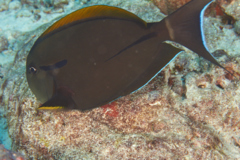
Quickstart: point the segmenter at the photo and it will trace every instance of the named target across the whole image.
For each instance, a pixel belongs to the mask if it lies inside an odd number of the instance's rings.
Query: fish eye
[[[29,67],[29,73],[31,73],[35,74],[37,71],[38,70],[34,67]]]

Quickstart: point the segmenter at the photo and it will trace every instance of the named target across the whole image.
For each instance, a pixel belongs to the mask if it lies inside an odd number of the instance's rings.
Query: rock
[[[54,0],[53,4],[55,8],[60,8],[64,6],[64,5],[68,5],[69,1],[68,3],[68,0]]]
[[[240,20],[240,7],[239,9],[240,0],[217,0],[217,2],[224,10],[227,14],[233,17],[237,20]]]
[[[28,9],[24,9],[20,10],[17,14],[17,17],[29,17],[33,15]]]
[[[4,36],[0,36],[0,53],[3,51],[8,49],[8,44],[9,46],[8,41]]]
[[[191,0],[153,0],[153,2],[161,11],[163,13],[167,15],[171,13],[182,6],[186,3],[190,1]]]
[[[0,145],[0,159],[3,160],[26,160],[20,153],[14,152],[10,150],[5,149],[3,145],[1,143]]]
[[[33,3],[36,3],[36,1],[30,0],[21,0],[22,5],[23,4],[26,4],[31,6],[35,4]]]
[[[9,9],[12,10],[16,10],[20,9],[22,5],[20,1],[15,0],[15,1],[10,2],[9,5]]]
[[[0,0],[0,12],[8,9],[8,6],[11,1],[12,0]]]
[[[239,20],[235,22],[234,27],[235,32],[240,35],[240,20]]]
[[[41,17],[42,16],[37,13],[34,14],[34,18],[36,21],[40,20]]]

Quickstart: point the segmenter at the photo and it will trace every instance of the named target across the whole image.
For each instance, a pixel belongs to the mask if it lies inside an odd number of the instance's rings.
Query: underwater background
[[[30,90],[26,81],[25,70],[26,57],[33,44],[43,31],[60,18],[78,9],[89,6],[101,4],[120,7],[133,13],[148,22],[157,22],[188,1],[186,0],[0,0],[0,159],[109,159],[229,159],[240,158],[240,110],[239,105],[240,95],[239,80],[223,70],[188,50],[182,53],[145,87],[106,106],[84,112],[77,111],[59,112],[37,112],[36,108],[40,105]],[[204,21],[204,31],[209,49],[221,64],[229,70],[237,72],[235,76],[239,76],[240,62],[239,56],[240,48],[240,0],[217,0],[216,3],[212,3],[206,11]]]

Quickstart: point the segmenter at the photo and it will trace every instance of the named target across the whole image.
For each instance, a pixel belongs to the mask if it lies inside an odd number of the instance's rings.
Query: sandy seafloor
[[[25,62],[27,54],[37,37],[51,24],[58,18],[80,8],[92,5],[103,4],[120,7],[136,14],[148,22],[160,21],[164,16],[150,0],[113,0],[86,0],[80,1],[68,0],[38,0],[34,1],[26,0],[0,0],[0,110],[0,142],[5,148],[20,153],[7,152],[0,149],[0,159],[7,158],[17,159],[17,157],[24,157],[28,159],[240,159],[240,119],[239,100],[240,96],[239,81],[223,70],[200,58],[196,54],[189,51],[182,53],[173,61],[148,85],[133,94],[119,99],[112,105],[107,108],[99,108],[83,113],[78,111],[62,112],[45,112],[37,113],[35,109],[39,104],[28,87],[25,75]],[[206,40],[210,52],[218,51],[214,54],[219,62],[230,70],[234,70],[239,76],[240,28],[240,0],[218,1],[227,14],[231,15],[236,21],[234,25],[225,23],[223,15],[209,16],[204,19],[204,25]]]

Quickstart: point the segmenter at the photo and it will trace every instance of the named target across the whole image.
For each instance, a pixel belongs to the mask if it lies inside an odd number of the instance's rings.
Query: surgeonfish
[[[26,74],[28,83],[30,88],[37,98],[43,104],[37,109],[70,109],[87,110],[101,106],[110,102],[122,96],[130,94],[145,85],[154,77],[172,60],[182,51],[164,41],[174,41],[186,47],[219,67],[223,68],[209,52],[206,46],[203,31],[203,19],[204,11],[213,0],[192,0],[159,22],[152,23],[148,23],[138,17],[132,13],[122,9],[115,7],[99,5],[88,7],[78,10],[66,16],[55,23],[51,26],[36,40],[27,57],[26,68]]]

